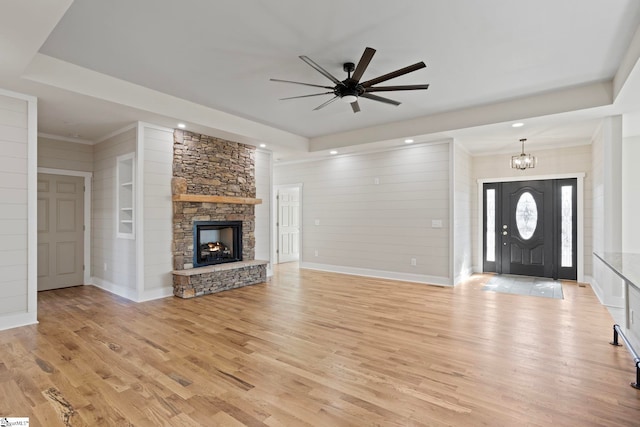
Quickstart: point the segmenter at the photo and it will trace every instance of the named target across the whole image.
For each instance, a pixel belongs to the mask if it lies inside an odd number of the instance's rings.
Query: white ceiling
[[[136,119],[173,127],[178,120],[187,122],[191,129],[254,143],[265,141],[284,158],[338,147],[347,151],[377,143],[388,144],[411,136],[418,141],[454,136],[473,153],[512,150],[521,136],[540,147],[586,143],[604,115],[640,111],[640,95],[626,96],[624,105],[616,105],[617,89],[612,81],[631,57],[634,80],[640,80],[633,49],[629,49],[640,23],[640,2],[633,0],[485,0],[415,1],[393,2],[377,0],[302,2],[295,0],[264,1],[128,0],[33,0],[30,9],[14,0],[2,4],[0,42],[25,45],[12,63],[24,63],[24,68],[6,71],[0,63],[4,86],[39,96],[40,132],[94,141]],[[269,77],[326,85],[331,83],[297,57],[305,54],[340,79],[345,78],[342,62],[357,62],[366,46],[378,49],[362,80],[366,80],[423,60],[428,67],[384,84],[430,83],[430,90],[387,93],[383,95],[403,103],[396,107],[361,98],[361,113],[354,114],[348,105],[337,101],[318,111],[311,111],[331,95],[283,101],[278,98],[316,93],[314,88],[270,82]],[[512,121],[524,119],[526,126],[517,130],[508,126]],[[23,51],[31,49],[31,57],[25,60]],[[37,36],[24,37],[37,27]],[[48,7],[47,17],[37,12]]]

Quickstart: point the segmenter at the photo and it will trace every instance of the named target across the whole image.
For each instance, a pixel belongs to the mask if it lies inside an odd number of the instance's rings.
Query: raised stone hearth
[[[173,281],[174,295],[183,298],[190,298],[245,286],[266,282],[266,269],[267,261],[253,260],[195,268],[186,270],[174,271]]]
[[[235,142],[179,130],[174,131],[173,190],[174,194],[173,231],[174,295],[185,299],[266,281],[266,261],[255,261],[255,220],[254,207],[257,202],[255,183],[255,147]],[[194,246],[193,227],[194,221],[242,221],[242,261],[227,264],[194,268]]]

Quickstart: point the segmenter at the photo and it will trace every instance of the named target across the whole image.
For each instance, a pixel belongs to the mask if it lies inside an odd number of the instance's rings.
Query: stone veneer
[[[174,155],[173,159],[174,193],[254,198],[256,194],[255,179],[255,147],[244,144],[176,129],[174,133]],[[243,261],[253,261],[255,256],[255,220],[254,205],[239,204],[186,202],[173,202],[173,243],[174,295],[182,297],[190,297],[237,287],[261,282],[266,281],[266,268],[254,266],[250,268],[251,271],[247,277],[247,267],[233,268],[233,263],[225,269],[195,270],[203,272],[191,274],[194,290],[185,292],[186,276],[177,274],[181,270],[193,268],[193,221],[242,221],[242,229]],[[256,282],[256,273],[262,279]],[[194,277],[203,274],[200,278]]]

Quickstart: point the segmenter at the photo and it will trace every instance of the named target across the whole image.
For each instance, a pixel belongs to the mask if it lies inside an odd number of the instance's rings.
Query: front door
[[[484,271],[511,274],[577,280],[577,250],[576,179],[564,179],[562,180],[538,180],[484,184]]]
[[[84,178],[80,177],[44,174],[38,174],[38,271],[38,291],[81,285],[83,284],[84,235]]]

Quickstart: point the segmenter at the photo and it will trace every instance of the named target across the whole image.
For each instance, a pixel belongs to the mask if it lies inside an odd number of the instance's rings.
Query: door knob
[[[508,234],[507,231],[503,231],[502,233],[503,235],[507,235]]]

